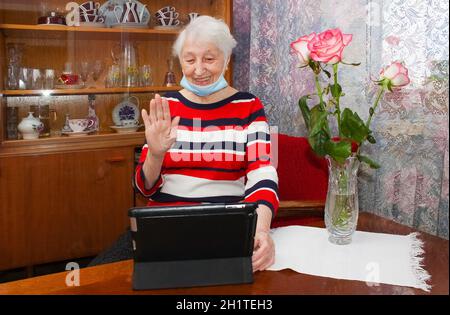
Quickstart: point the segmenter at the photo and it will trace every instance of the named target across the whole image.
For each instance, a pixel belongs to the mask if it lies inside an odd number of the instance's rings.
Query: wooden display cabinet
[[[135,161],[134,148],[144,143],[144,131],[127,134],[117,134],[109,127],[113,124],[111,114],[114,107],[125,97],[130,95],[138,97],[140,109],[147,107],[154,94],[178,90],[178,86],[164,88],[163,83],[173,43],[180,30],[154,30],[155,23],[153,15],[158,9],[168,5],[174,6],[180,14],[180,19],[186,23],[188,13],[196,12],[221,18],[231,26],[232,0],[142,0],[149,10],[152,18],[148,29],[124,29],[36,25],[43,2],[49,10],[64,10],[67,0],[1,0],[0,6],[0,270],[4,270],[50,262],[93,256],[112,244],[128,225],[127,210],[135,204],[135,198],[131,183]],[[5,81],[7,74],[6,44],[11,43],[20,43],[25,45],[21,66],[29,68],[54,69],[57,76],[62,73],[65,62],[71,62],[75,71],[80,61],[102,60],[106,66],[113,64],[110,52],[113,46],[124,41],[130,41],[138,45],[139,64],[149,64],[152,70],[153,86],[106,88],[104,81],[106,70],[93,87],[80,89],[24,90],[9,90]],[[37,104],[43,96],[50,98],[51,118],[51,136],[34,140],[8,139],[7,134],[7,107],[18,107],[18,122],[27,115],[31,105]],[[86,117],[88,112],[88,97],[92,94],[96,95],[96,113],[100,120],[100,129],[98,133],[82,137],[61,136],[59,132],[64,124],[66,113],[72,118]],[[181,70],[176,59],[174,69],[177,79],[181,79]],[[231,83],[231,70],[225,76]]]

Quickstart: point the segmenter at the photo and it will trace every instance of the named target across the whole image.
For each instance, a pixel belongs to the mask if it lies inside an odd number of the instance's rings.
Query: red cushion
[[[328,171],[326,159],[317,156],[312,150],[306,137],[295,137],[279,134],[277,143],[278,149],[275,146],[274,158],[278,158],[277,162],[277,167],[279,179],[279,194],[280,200],[325,200],[327,191],[328,181]],[[278,151],[278,156],[275,155]]]

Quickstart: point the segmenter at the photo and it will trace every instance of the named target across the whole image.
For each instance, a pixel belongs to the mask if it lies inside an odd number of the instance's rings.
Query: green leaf
[[[310,96],[308,95],[301,97],[299,101],[299,106],[305,123],[307,130],[310,131],[310,117],[311,115],[310,110],[307,104],[307,100],[310,99]]]
[[[339,98],[341,96],[342,92],[342,87],[338,84],[334,84],[330,86],[332,96],[335,98]]]
[[[393,92],[392,86],[392,82],[389,80],[388,79],[387,87],[390,92]]]
[[[341,61],[341,63],[346,65],[357,66],[361,65],[360,61],[359,63],[348,63]]]
[[[375,144],[376,143],[376,139],[371,135],[368,135],[367,138],[368,142],[372,144]]]
[[[315,105],[311,110],[311,116],[310,125],[311,129],[310,132],[310,136],[314,136],[323,130],[323,131],[327,131],[328,129],[327,112],[321,109],[320,105]]]
[[[345,141],[336,142],[332,141],[327,141],[325,144],[325,150],[327,153],[329,155],[334,159],[340,163],[344,162],[346,158],[348,158],[351,154],[351,145],[349,142]]]
[[[325,144],[330,141],[330,137],[329,136],[325,131],[321,130],[319,133],[314,136],[310,136],[308,137],[308,141],[311,146],[312,150],[318,155],[323,157],[324,156],[328,153],[325,147]]]
[[[360,143],[366,139],[369,134],[370,130],[368,128],[356,112],[352,112],[350,109],[346,108],[342,113],[341,122],[341,132],[344,137],[348,138]]]
[[[327,154],[325,144],[331,139],[328,123],[327,117],[328,113],[321,108],[320,103],[311,109],[311,114],[310,125],[311,129],[308,138],[308,140],[314,152],[320,156],[323,156]]]
[[[316,75],[320,74],[321,69],[320,64],[319,62],[316,62],[311,59],[310,60],[308,66],[309,64],[309,66],[313,71]]]
[[[331,77],[331,73],[328,71],[322,68],[323,72],[324,72],[330,80]]]
[[[372,160],[366,156],[360,155],[357,156],[357,157],[359,161],[363,162],[367,164],[373,169],[379,169],[381,166],[376,162]]]

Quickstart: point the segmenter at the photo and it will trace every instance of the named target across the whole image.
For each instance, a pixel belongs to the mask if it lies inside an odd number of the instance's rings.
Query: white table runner
[[[326,229],[301,226],[289,226],[271,230],[276,249],[275,263],[269,270],[277,271],[288,268],[300,273],[332,278],[364,281],[372,285],[378,283],[412,287],[428,291],[432,288],[427,282],[431,278],[427,271],[422,267],[423,242],[417,238],[418,233],[413,233],[406,236],[355,231],[351,245],[334,245],[328,241],[328,234]]]

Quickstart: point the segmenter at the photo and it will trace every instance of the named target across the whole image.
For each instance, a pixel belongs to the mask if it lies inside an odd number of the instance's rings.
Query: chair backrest
[[[278,134],[277,144],[274,147],[273,158],[277,158],[277,168],[279,180],[279,196],[281,201],[292,200],[325,200],[328,186],[328,170],[326,160],[317,156],[312,150],[306,137],[295,137],[282,134]]]

